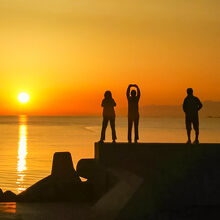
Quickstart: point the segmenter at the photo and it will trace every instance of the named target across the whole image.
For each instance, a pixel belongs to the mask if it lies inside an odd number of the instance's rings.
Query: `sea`
[[[38,181],[47,176],[51,173],[53,154],[56,152],[62,152],[67,151],[71,153],[74,166],[75,168],[78,161],[83,158],[94,158],[94,143],[99,141],[102,122],[102,118],[97,116],[83,116],[79,117],[65,116],[29,116],[21,115],[19,116],[0,116],[0,187],[3,191],[10,190],[17,194],[21,192]],[[176,142],[181,143],[186,143],[186,134],[184,118],[158,118],[140,117],[139,130],[140,138],[139,142],[157,142],[164,143],[168,142],[172,143]],[[220,118],[200,118],[200,142],[207,143],[220,143]],[[117,142],[127,142],[127,117],[116,117],[116,124]],[[111,130],[109,125],[106,132],[106,141],[111,143]]]

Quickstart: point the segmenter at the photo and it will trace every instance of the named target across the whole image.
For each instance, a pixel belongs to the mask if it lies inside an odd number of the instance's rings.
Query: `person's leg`
[[[185,119],[187,134],[188,139],[187,143],[191,143],[191,122],[190,118],[186,117]]]
[[[191,129],[187,129],[187,133],[188,139],[187,143],[191,143]]]
[[[135,119],[134,123],[135,131],[135,141],[136,143],[139,138],[138,126],[139,124],[139,116]]]
[[[128,118],[128,142],[131,142],[131,136],[132,128],[132,124],[133,122],[131,118]]]
[[[100,141],[104,141],[105,139],[105,134],[108,122],[108,119],[104,117],[103,120],[102,124],[101,137]]]
[[[112,133],[112,139],[114,143],[117,138],[116,136],[115,125],[115,118],[114,118],[110,120],[110,122]]]
[[[196,136],[195,139],[196,141],[200,140],[198,139],[199,135],[199,130],[196,130],[195,135]]]
[[[194,143],[197,144],[199,143],[199,122],[198,117],[196,117],[193,122],[193,127],[195,131],[195,139]]]

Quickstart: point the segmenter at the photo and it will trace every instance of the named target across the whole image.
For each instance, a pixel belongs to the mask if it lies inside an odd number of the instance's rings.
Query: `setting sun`
[[[29,100],[29,95],[26,93],[21,93],[18,95],[18,99],[20,103],[27,103]]]

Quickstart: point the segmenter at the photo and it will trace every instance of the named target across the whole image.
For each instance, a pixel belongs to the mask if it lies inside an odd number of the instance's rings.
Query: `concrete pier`
[[[202,220],[204,216],[209,217],[210,206],[213,212],[220,207],[220,144],[207,144],[191,145],[176,143],[140,143],[136,144],[120,143],[95,143],[95,158],[108,169],[119,171],[124,171],[143,179],[142,183],[136,190],[132,196],[129,196],[125,205],[118,213],[118,219],[184,219],[182,215],[187,209],[189,214],[185,219],[196,219],[199,215]]]

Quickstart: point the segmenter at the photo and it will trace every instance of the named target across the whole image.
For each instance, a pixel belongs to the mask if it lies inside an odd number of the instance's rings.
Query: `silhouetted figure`
[[[194,144],[198,144],[199,142],[199,138],[198,140],[199,134],[199,120],[198,111],[202,108],[202,104],[198,98],[194,96],[193,95],[193,90],[192,88],[188,88],[187,91],[187,96],[184,100],[183,105],[183,109],[185,113],[185,120],[187,133],[188,139],[187,143],[191,144],[191,128],[192,130],[191,124],[193,124],[193,127],[195,131],[195,139]]]
[[[138,130],[139,118],[139,107],[140,91],[139,87],[135,84],[130,84],[127,89],[127,93],[128,107],[128,142],[131,143],[131,140],[132,126],[134,122],[135,136],[135,143],[137,143],[137,141],[139,138]],[[131,87],[135,87],[137,89],[137,93],[136,90],[133,90],[130,92]]]
[[[103,120],[102,127],[100,143],[101,141],[102,143],[105,139],[105,133],[108,123],[109,120],[110,122],[110,123],[112,131],[112,139],[114,143],[117,138],[116,136],[115,125],[115,113],[114,108],[116,105],[115,101],[114,100],[110,91],[106,91],[104,95],[104,98],[101,105],[103,108]]]

